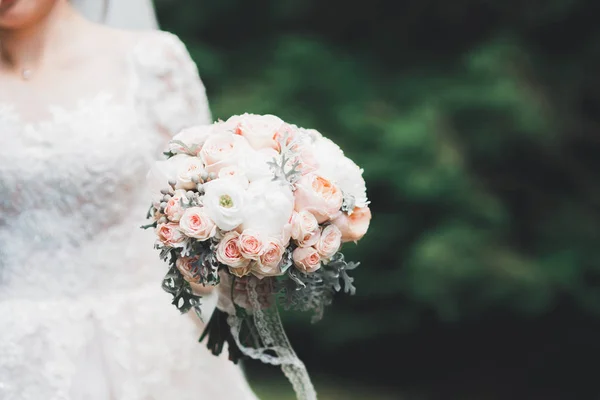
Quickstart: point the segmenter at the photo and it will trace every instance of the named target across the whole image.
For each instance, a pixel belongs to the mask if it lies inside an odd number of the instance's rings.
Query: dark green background
[[[327,398],[351,398],[330,388],[336,382],[366,389],[369,394],[389,388],[394,399],[591,399],[596,398],[600,353],[600,98],[600,4],[595,0],[412,0],[408,1],[270,0],[161,1],[156,3],[162,28],[178,34],[189,48],[204,80],[215,119],[246,112],[275,114],[292,123],[317,129],[337,142],[364,170],[374,214],[370,232],[358,246],[347,246],[347,257],[362,261],[357,277],[358,294],[353,298],[338,297],[321,323],[310,325],[307,318],[291,314],[285,318],[293,344]],[[280,398],[268,387],[273,371],[251,363],[246,365],[252,382],[262,387],[266,397]],[[357,398],[385,398],[356,393]]]

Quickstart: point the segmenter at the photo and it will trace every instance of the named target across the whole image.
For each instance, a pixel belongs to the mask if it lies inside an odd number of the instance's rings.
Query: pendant
[[[21,73],[23,80],[27,80],[26,81],[30,80],[33,74],[33,72],[32,70],[28,68],[24,68],[23,70],[22,68],[22,73]]]

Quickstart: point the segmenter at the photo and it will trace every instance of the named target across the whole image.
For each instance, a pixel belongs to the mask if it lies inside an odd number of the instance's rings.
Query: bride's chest
[[[70,209],[77,204],[89,202],[106,202],[119,193],[143,185],[145,175],[160,146],[156,132],[149,131],[143,117],[138,114],[133,106],[112,101],[110,96],[103,95],[81,103],[74,108],[67,110],[56,107],[50,109],[50,118],[34,122],[25,122],[11,106],[0,104],[0,190],[3,200],[0,209],[17,211],[24,208],[45,206]]]

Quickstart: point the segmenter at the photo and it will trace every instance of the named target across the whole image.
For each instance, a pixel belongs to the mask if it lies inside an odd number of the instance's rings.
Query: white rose
[[[233,165],[237,165],[239,161],[247,152],[251,152],[252,150],[247,141],[241,136],[226,132],[211,135],[204,144],[200,152],[200,156],[204,162],[207,171],[213,173],[218,173],[222,168]]]
[[[192,157],[184,155],[176,155],[169,160],[171,160],[178,157],[182,157],[181,164],[178,168],[177,173],[176,179],[177,183],[176,188],[191,190],[196,188],[196,184],[191,180],[195,177],[199,177],[204,171],[204,165],[201,159],[197,157]]]
[[[244,221],[244,189],[234,181],[229,179],[217,179],[207,182],[204,186],[205,191],[204,200],[204,207],[208,215],[221,230],[228,231],[236,228]]]
[[[226,121],[225,125],[229,127],[234,133],[243,137],[247,140],[254,149],[273,148],[277,147],[276,135],[278,131],[284,123],[280,118],[272,115],[264,115],[244,114],[239,116],[233,116]]]
[[[219,171],[218,178],[221,179],[230,179],[245,189],[248,189],[249,181],[243,169],[236,165],[232,165],[223,168]]]
[[[365,181],[362,175],[364,171],[356,165],[353,161],[346,157],[344,158],[338,161],[336,172],[333,177],[333,179],[337,184],[345,195],[351,195],[355,201],[355,206],[361,208],[367,206],[368,204],[366,185]]]
[[[354,196],[356,207],[363,207],[368,204],[365,181],[362,176],[363,170],[356,165],[353,161],[346,157],[341,149],[334,142],[324,137],[322,137],[314,142],[314,153],[319,163],[317,172],[316,173],[335,183],[341,189],[344,194]]]
[[[264,179],[250,183],[246,196],[243,226],[244,229],[252,229],[260,232],[267,236],[278,238],[284,240],[284,229],[289,223],[292,215],[294,204],[294,199],[292,191],[290,187],[268,179]],[[288,243],[284,241],[284,245]]]
[[[196,126],[185,129],[173,137],[169,144],[169,151],[175,154],[181,154],[198,155],[202,147],[210,135],[214,134],[212,125],[202,125],[200,126]]]

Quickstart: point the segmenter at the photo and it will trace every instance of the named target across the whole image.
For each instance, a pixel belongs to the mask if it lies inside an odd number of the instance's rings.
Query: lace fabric
[[[178,314],[169,303],[169,296],[161,290],[160,283],[166,269],[152,249],[153,233],[141,230],[149,197],[145,185],[145,175],[162,150],[168,136],[189,125],[210,122],[210,114],[203,85],[185,47],[175,36],[160,32],[142,33],[126,54],[123,73],[115,76],[114,83],[91,95],[81,95],[75,103],[57,101],[32,113],[23,102],[0,102],[0,399],[77,399],[255,399],[241,371],[226,359],[213,357],[197,340],[202,328],[200,322]]]

